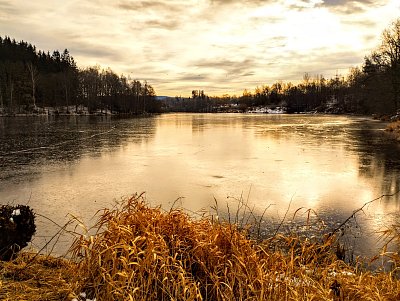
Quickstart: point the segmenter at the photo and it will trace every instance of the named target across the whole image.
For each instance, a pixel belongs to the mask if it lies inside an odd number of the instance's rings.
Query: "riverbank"
[[[400,120],[396,120],[398,121],[394,121],[390,123],[389,123],[385,130],[388,133],[395,139],[400,142]]]
[[[121,116],[135,116],[139,115],[141,116],[154,114],[156,113],[140,112],[139,113],[131,112],[125,113],[111,110],[106,108],[102,109],[90,109],[87,107],[82,105],[72,106],[43,107],[34,106],[28,107],[23,106],[12,110],[0,109],[0,117],[23,117],[46,116],[112,116],[116,115]]]
[[[100,115],[100,116],[107,115],[114,115],[115,113],[108,109],[89,110],[89,108],[85,106],[80,105],[76,106],[75,105],[71,106],[47,107],[42,107],[34,106],[28,107],[22,106],[13,110],[5,110],[0,109],[0,117],[8,117],[45,116],[77,116]]]
[[[12,262],[0,262],[0,300],[208,300],[355,300],[398,300],[400,296],[400,283],[395,270],[370,272],[366,267],[371,261],[359,259],[356,264],[350,265],[340,259],[340,248],[334,235],[309,239],[277,235],[265,240],[252,239],[245,230],[240,230],[234,225],[220,221],[214,216],[193,219],[180,210],[163,211],[159,208],[149,207],[140,196],[134,196],[111,210],[105,210],[99,218],[97,225],[102,229],[96,236],[84,235],[77,237],[72,247],[71,260],[61,259],[24,253]],[[399,261],[398,255],[392,254],[395,266]]]
[[[93,115],[97,116],[112,115],[145,115],[150,113],[123,113],[104,108],[105,109],[90,109],[86,106],[82,105],[72,106],[42,107],[36,106],[23,106],[15,108],[13,110],[2,108],[0,106],[0,117],[36,116],[86,116]],[[313,114],[328,115],[358,115],[353,113],[347,113],[339,108],[329,106],[326,108],[307,111],[293,111],[284,106],[273,105],[265,106],[256,106],[242,107],[235,104],[223,105],[215,108],[208,113],[238,113],[261,114],[305,114],[309,115]],[[383,121],[386,121],[390,119],[390,115],[380,115],[372,114],[371,117],[375,119],[379,119]],[[187,113],[187,111],[169,111],[167,110],[163,113]],[[201,112],[192,112],[196,114]]]

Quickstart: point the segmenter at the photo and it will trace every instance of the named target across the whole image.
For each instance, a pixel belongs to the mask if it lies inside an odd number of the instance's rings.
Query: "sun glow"
[[[203,89],[210,94],[221,94],[241,91],[245,88],[251,89],[260,84],[271,84],[278,80],[295,82],[301,80],[303,73],[322,74],[328,77],[334,76],[337,70],[344,70],[362,63],[365,56],[379,45],[382,30],[397,17],[400,10],[400,2],[396,0],[342,1],[302,0],[278,1],[224,1],[220,0],[206,1],[184,1],[180,0],[162,1],[124,1],[114,2],[85,0],[57,6],[50,5],[48,0],[27,3],[18,0],[0,5],[0,24],[3,33],[17,40],[24,40],[36,45],[38,49],[46,51],[69,49],[79,66],[84,67],[98,64],[105,68],[109,67],[119,74],[130,75],[134,78],[149,81],[155,88],[158,95],[177,95],[188,96],[193,89]]]

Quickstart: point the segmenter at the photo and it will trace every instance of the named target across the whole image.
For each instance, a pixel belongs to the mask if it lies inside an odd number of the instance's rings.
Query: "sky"
[[[166,1],[156,0],[37,0],[33,1],[11,0],[0,0],[0,35],[30,42],[40,50],[51,51],[68,49],[80,68],[97,65],[103,68],[110,68],[119,75],[123,74],[131,79],[146,80],[155,88],[157,95],[180,96],[189,96],[192,90],[204,90],[207,95],[235,94],[240,96],[245,88],[253,91],[255,87],[280,81],[298,83],[307,72],[311,77],[321,75],[329,79],[337,74],[345,75],[351,67],[360,66],[366,56],[379,46],[382,32],[391,22],[400,17],[400,0],[170,0]]]

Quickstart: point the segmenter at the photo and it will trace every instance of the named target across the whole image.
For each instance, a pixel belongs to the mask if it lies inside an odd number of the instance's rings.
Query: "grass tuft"
[[[193,219],[179,209],[165,212],[159,208],[149,208],[140,196],[134,196],[125,202],[122,207],[104,211],[97,225],[101,231],[95,236],[86,237],[82,236],[74,243],[72,250],[76,259],[80,261],[77,267],[74,290],[78,292],[84,291],[89,297],[99,300],[355,300],[397,300],[400,296],[400,282],[390,273],[381,273],[375,274],[347,265],[336,257],[336,240],[333,235],[319,241],[313,241],[278,235],[271,239],[260,242],[249,239],[246,231],[239,231],[235,225],[223,222],[216,222],[210,218]]]
[[[396,121],[395,121],[388,124],[385,130],[387,132],[391,134],[395,139],[400,140],[400,120]]]

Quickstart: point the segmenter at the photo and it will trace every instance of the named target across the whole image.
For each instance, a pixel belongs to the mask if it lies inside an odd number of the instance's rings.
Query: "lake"
[[[62,225],[73,215],[80,218],[86,225],[92,225],[97,211],[137,192],[144,192],[149,203],[168,209],[173,205],[185,208],[190,212],[210,212],[216,201],[221,215],[227,216],[227,203],[233,216],[241,196],[255,214],[261,214],[267,206],[264,217],[265,229],[273,229],[285,217],[285,226],[294,228],[307,220],[307,209],[311,209],[332,228],[339,224],[365,203],[383,194],[392,194],[400,188],[400,146],[386,137],[383,131],[385,123],[360,117],[312,115],[234,114],[164,114],[145,118],[87,117],[32,117],[0,118],[0,204],[28,204],[38,213],[37,222],[38,231],[33,242],[34,247],[41,249],[59,229],[44,216]],[[400,196],[397,194],[369,204],[353,223],[354,231],[347,242],[356,246],[355,254],[370,254],[378,248],[376,231],[391,223],[399,209]],[[64,235],[57,242],[51,241],[45,250],[62,254],[70,243],[69,235]],[[297,217],[292,222],[294,211]]]

